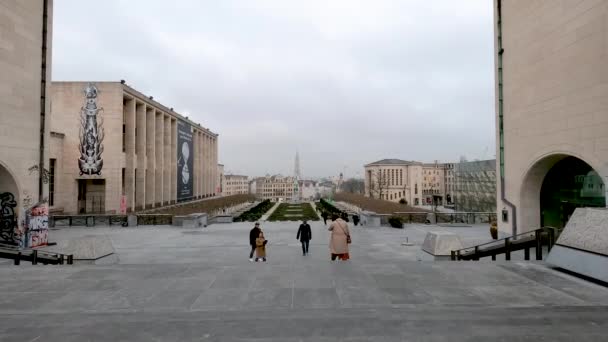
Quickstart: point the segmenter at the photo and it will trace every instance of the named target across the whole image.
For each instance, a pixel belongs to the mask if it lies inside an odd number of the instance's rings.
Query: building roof
[[[383,159],[366,165],[364,166],[383,165],[416,165],[421,163],[414,161],[409,161],[398,159]]]

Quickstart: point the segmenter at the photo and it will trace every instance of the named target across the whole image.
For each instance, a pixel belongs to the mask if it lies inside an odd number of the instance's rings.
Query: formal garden
[[[270,216],[267,221],[299,221],[303,220],[312,221],[318,221],[319,217],[313,208],[309,203],[281,203]]]
[[[258,221],[264,214],[274,206],[274,203],[267,199],[261,202],[254,207],[245,212],[238,216],[233,219],[234,222],[246,222],[244,221],[251,222]]]

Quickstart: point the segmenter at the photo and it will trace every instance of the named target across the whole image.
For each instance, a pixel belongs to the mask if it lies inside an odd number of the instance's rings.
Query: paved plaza
[[[452,262],[417,262],[420,246],[428,230],[446,230],[460,233],[466,246],[485,241],[488,226],[451,228],[411,225],[403,230],[388,228],[352,228],[353,243],[350,262],[329,262],[328,233],[322,223],[312,222],[313,237],[309,256],[303,256],[296,236],[297,224],[262,222],[268,244],[268,263],[248,262],[248,223],[215,224],[201,230],[165,227],[111,228],[63,228],[51,231],[50,241],[85,235],[107,235],[113,242],[117,255],[97,265],[54,266],[0,265],[0,287],[5,295],[0,298],[0,341],[361,341],[537,341],[605,341],[608,330],[608,289],[550,268],[541,262],[506,261]],[[415,246],[403,246],[406,236]]]

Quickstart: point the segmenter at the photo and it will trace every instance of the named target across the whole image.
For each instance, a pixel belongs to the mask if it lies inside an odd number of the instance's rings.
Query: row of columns
[[[194,161],[195,169],[201,170],[195,174],[194,181],[194,196],[197,198],[202,198],[214,196],[216,194],[217,180],[217,136],[208,133],[200,130],[195,129],[193,136],[195,155]]]
[[[171,115],[134,97],[125,97],[123,110],[125,130],[125,151],[124,194],[126,198],[128,211],[139,210],[171,204],[177,202],[177,119]],[[215,195],[215,176],[217,172],[217,136],[197,129],[193,125],[194,167],[193,173],[194,183],[193,194],[195,198],[209,197]]]

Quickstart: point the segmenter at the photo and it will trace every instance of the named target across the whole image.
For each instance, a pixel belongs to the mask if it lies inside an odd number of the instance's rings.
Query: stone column
[[[135,118],[136,120],[135,108],[136,104],[135,99],[131,98],[125,102],[123,110],[125,123],[125,152],[126,156],[125,179],[125,192],[127,204],[127,211],[132,211],[135,207],[135,131]]]
[[[145,178],[146,180],[146,108],[144,103],[136,103],[136,155],[137,159],[136,174],[136,180],[135,207],[137,211],[145,208],[146,186]]]
[[[218,182],[218,178],[219,178],[217,166],[218,166],[218,138],[216,135],[214,138],[213,159],[211,167],[212,167],[212,177],[214,186],[213,190],[213,194],[215,195],[219,195],[218,192],[219,185]]]
[[[177,203],[177,120],[173,118],[171,120],[171,166],[170,164],[171,170],[171,187],[170,191],[172,203]]]
[[[155,149],[156,145],[155,122],[155,108],[148,106],[146,108],[146,157],[147,161],[146,170],[146,208],[154,207],[156,194],[155,187],[156,182],[155,171],[155,162],[156,156]]]
[[[191,173],[193,180],[193,194],[194,198],[198,198],[198,157],[198,132],[199,131],[195,130],[192,133],[192,141],[193,149],[192,153],[193,163],[193,170],[192,168]]]
[[[163,195],[164,195],[163,191],[164,187],[163,179],[164,151],[163,145],[164,135],[164,113],[155,110],[154,114],[155,118],[155,167],[154,169],[156,186],[155,184],[155,206],[162,206],[164,198]]]
[[[200,162],[201,167],[199,173],[199,177],[201,181],[201,185],[198,187],[200,187],[201,197],[205,196],[205,168],[207,165],[205,162],[205,134],[206,133],[202,132],[200,134],[201,138],[200,145],[201,147],[199,157],[201,161]]]
[[[163,146],[164,150],[163,171],[163,199],[164,205],[170,204],[171,199],[170,191],[171,183],[171,172],[170,168],[171,164],[171,117],[165,114],[163,119],[164,125],[164,139]]]
[[[210,192],[209,183],[210,180],[209,169],[210,160],[209,156],[210,148],[210,141],[209,136],[207,133],[205,136],[205,176],[204,174],[205,180],[205,197],[209,197]]]

